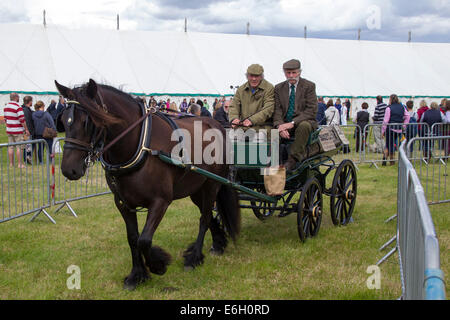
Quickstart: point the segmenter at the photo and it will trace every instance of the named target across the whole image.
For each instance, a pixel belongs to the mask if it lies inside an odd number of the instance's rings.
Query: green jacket
[[[248,82],[240,86],[237,90],[232,100],[232,102],[229,108],[229,119],[230,123],[235,119],[244,120],[248,118],[253,124],[252,128],[256,130],[264,128],[270,130],[272,127],[272,117],[274,109],[274,86],[264,79],[263,79],[257,89],[252,93]]]

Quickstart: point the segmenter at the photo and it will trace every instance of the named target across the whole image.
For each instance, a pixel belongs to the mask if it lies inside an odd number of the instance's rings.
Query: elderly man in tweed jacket
[[[282,139],[289,139],[294,137],[295,139],[291,146],[288,161],[284,164],[287,170],[293,170],[298,162],[303,161],[306,157],[306,146],[310,133],[319,127],[316,120],[317,108],[318,110],[316,91],[314,83],[300,77],[301,71],[301,65],[299,60],[293,59],[283,63],[283,70],[286,76],[286,80],[276,85],[274,91],[275,105],[273,117],[275,129],[277,128]]]
[[[251,128],[257,131],[264,129],[268,131],[272,128],[272,116],[274,108],[274,89],[273,85],[264,79],[264,70],[262,66],[258,64],[253,64],[248,67],[246,75],[248,81],[239,87],[234,96],[231,104],[229,108],[229,120],[233,128],[241,127],[245,130]]]

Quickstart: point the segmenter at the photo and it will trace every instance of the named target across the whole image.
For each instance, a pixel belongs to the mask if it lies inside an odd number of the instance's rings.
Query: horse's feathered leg
[[[126,224],[127,235],[128,241],[130,247],[132,258],[132,269],[130,273],[124,280],[124,288],[130,290],[134,290],[137,285],[146,281],[150,277],[144,263],[142,256],[138,249],[138,241],[139,235],[137,217],[135,212],[131,212],[115,195],[115,203],[121,214]]]
[[[199,232],[196,241],[190,245],[183,255],[185,269],[191,269],[203,263],[204,257],[202,251],[205,235],[208,229],[210,228],[212,219],[212,211],[217,192],[218,192],[218,187],[217,183],[208,180],[199,191],[191,196],[192,201],[199,207],[201,214],[199,228]]]
[[[154,233],[162,219],[169,204],[166,200],[160,199],[155,199],[149,207],[147,217],[146,223],[138,241],[138,248],[143,255],[147,266],[151,272],[160,275],[164,274],[167,270],[167,266],[171,263],[171,256],[161,248],[156,246],[152,246],[152,240]]]

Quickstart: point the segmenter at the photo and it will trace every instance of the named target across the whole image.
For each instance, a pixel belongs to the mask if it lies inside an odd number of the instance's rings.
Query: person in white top
[[[347,117],[348,109],[346,105],[345,106],[345,102],[342,106],[341,111],[341,125],[347,125]]]
[[[327,110],[326,108],[325,114],[327,125],[339,125],[340,121],[340,117],[338,109],[335,107],[332,99],[329,99],[327,103]]]

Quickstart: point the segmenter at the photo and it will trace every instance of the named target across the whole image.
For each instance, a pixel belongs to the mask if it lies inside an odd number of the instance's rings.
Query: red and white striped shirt
[[[4,118],[6,122],[6,130],[7,134],[24,134],[25,130],[23,124],[25,121],[25,119],[22,107],[18,103],[14,101],[10,101],[4,108]]]

